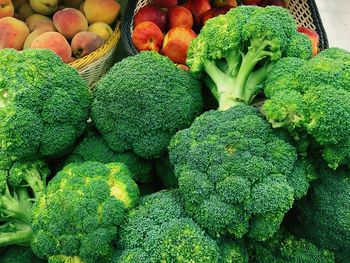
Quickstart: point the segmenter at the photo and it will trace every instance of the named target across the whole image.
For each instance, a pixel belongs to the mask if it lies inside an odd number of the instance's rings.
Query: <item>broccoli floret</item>
[[[169,159],[169,158],[168,154],[167,154],[158,159],[155,160],[155,168],[157,175],[161,180],[164,187],[169,189],[178,187],[178,180],[174,172],[174,168]]]
[[[92,118],[103,137],[112,149],[116,151],[132,150],[141,157],[149,159],[159,157],[166,149],[173,134],[179,129],[187,127],[200,112],[202,107],[202,99],[199,82],[189,73],[176,67],[169,59],[154,52],[144,51],[135,56],[129,57],[116,64],[109,72],[97,85],[92,106]]]
[[[318,248],[317,246],[310,242],[304,239],[300,239],[285,231],[281,230],[275,236],[268,240],[264,242],[251,242],[249,248],[250,258],[250,262],[255,263],[286,263],[284,262],[293,263],[335,263],[335,258],[333,253],[328,250]]]
[[[45,261],[36,257],[32,251],[29,247],[13,246],[11,246],[7,248],[4,252],[0,253],[0,263],[44,263]]]
[[[350,73],[350,52],[336,48],[331,48],[328,50],[323,51],[309,61],[305,61],[295,58],[283,58],[276,64],[266,81],[265,93],[268,99],[262,108],[262,111],[269,121],[274,127],[285,128],[292,134],[298,144],[309,144],[314,149],[321,149],[324,158],[330,167],[335,169],[342,164],[348,164],[350,159]]]
[[[113,252],[112,242],[123,219],[125,211],[132,208],[137,204],[139,196],[139,190],[130,173],[124,164],[118,163],[103,164],[96,162],[86,162],[82,164],[73,163],[67,166],[50,181],[45,192],[34,205],[32,211],[32,226],[34,235],[31,246],[35,254],[52,262],[71,262],[75,258],[85,263],[110,262]]]
[[[258,114],[258,110],[250,106],[239,105],[224,111],[208,111],[196,119],[190,128],[178,132],[173,138],[169,147],[170,159],[175,168],[175,173],[179,180],[179,187],[184,199],[186,212],[203,228],[212,236],[216,237],[226,234],[239,238],[246,235],[257,240],[264,240],[273,235],[279,228],[285,213],[292,207],[293,201],[306,194],[308,183],[311,179],[309,164],[300,163],[297,159],[296,149],[292,145],[281,139],[274,132],[268,123]]]
[[[118,162],[123,163],[127,166],[131,173],[134,180],[138,182],[147,183],[152,181],[151,171],[152,167],[150,162],[139,157],[133,153],[129,151],[130,152],[119,153],[112,150],[105,141],[102,136],[98,134],[93,132],[89,132],[84,138],[80,144],[76,146],[72,154],[66,159],[65,165],[72,163],[82,163],[88,161],[95,161],[103,163]]]
[[[310,58],[312,53],[311,42],[299,33],[295,22],[293,18],[286,9],[274,6],[263,8],[255,6],[242,6],[230,10],[227,14],[216,17],[207,21],[197,38],[192,41],[189,47],[187,61],[191,72],[197,75],[204,75],[208,86],[219,103],[219,110],[225,110],[236,104],[250,103],[261,89],[261,85],[277,60],[285,56],[294,56],[302,58]]]
[[[217,242],[207,236],[201,228],[191,219],[187,217],[183,209],[181,196],[177,190],[165,190],[143,197],[139,205],[135,208],[129,211],[122,226],[119,239],[119,247],[123,248],[121,255],[115,262],[202,262],[206,262],[210,263],[221,262],[231,262],[230,259],[246,259],[246,252],[244,247],[237,243],[227,241]],[[247,261],[233,261],[245,263]]]
[[[31,222],[31,211],[33,203],[45,192],[45,180],[49,173],[49,171],[45,163],[40,161],[35,162],[19,163],[14,163],[12,168],[8,170],[1,170],[1,174],[5,174],[4,181],[0,190],[0,246],[16,245],[29,246],[32,239],[33,232],[30,224]]]
[[[63,155],[73,146],[77,137],[84,131],[89,114],[91,97],[87,86],[76,70],[62,62],[60,58],[51,51],[42,49],[35,49],[18,52],[12,49],[2,49],[0,53],[0,134],[1,141],[0,152],[0,168],[9,169],[14,161],[19,162]]]
[[[301,212],[300,216],[301,230],[299,230],[300,234],[309,239],[319,246],[334,251],[338,262],[344,263],[349,262],[350,254],[350,181],[349,171],[344,169],[334,171],[327,169],[322,169],[320,178],[310,190],[308,196],[301,201],[298,205]]]

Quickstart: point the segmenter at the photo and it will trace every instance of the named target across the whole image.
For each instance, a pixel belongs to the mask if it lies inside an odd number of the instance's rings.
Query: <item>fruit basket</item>
[[[113,63],[113,53],[120,39],[121,34],[120,29],[120,22],[117,22],[112,36],[108,40],[105,44],[95,51],[84,57],[76,60],[68,64],[76,69],[82,77],[88,84],[92,89],[95,84],[107,71],[111,67]]]
[[[300,26],[307,27],[312,29],[316,31],[319,35],[320,40],[319,43],[319,49],[320,51],[328,48],[328,41],[327,36],[320,17],[316,4],[314,0],[289,0],[287,6],[289,10],[294,17],[299,27]],[[152,0],[129,0],[122,23],[122,29],[121,27],[122,35],[122,43],[125,49],[130,55],[134,55],[138,53],[132,42],[131,37],[133,29],[133,18],[134,16],[140,8],[152,2]]]

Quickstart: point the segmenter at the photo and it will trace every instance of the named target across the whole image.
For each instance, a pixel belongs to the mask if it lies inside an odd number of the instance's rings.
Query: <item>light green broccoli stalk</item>
[[[298,238],[287,232],[281,229],[275,236],[264,242],[251,242],[249,248],[250,262],[255,263],[286,263],[284,262],[293,263],[335,263],[335,257],[333,253],[328,250],[319,248],[314,244],[302,238]]]
[[[323,152],[323,157],[331,168],[335,169],[342,164],[349,164],[350,156],[350,64],[350,52],[336,48],[330,48],[320,53],[311,60],[307,61],[296,58],[284,58],[279,61],[267,78],[265,88],[265,93],[268,99],[262,107],[262,111],[270,123],[276,128],[285,128],[292,134],[298,144],[301,145],[300,150],[305,152],[310,145],[314,149],[319,149]]]
[[[66,153],[73,145],[77,137],[83,133],[88,118],[91,99],[88,88],[86,84],[75,69],[63,63],[61,59],[52,51],[43,49],[34,49],[19,52],[13,49],[2,49],[0,53],[0,169],[9,169],[14,161],[20,162],[25,161],[60,156]]]
[[[297,32],[297,27],[293,18],[286,9],[274,6],[263,8],[255,6],[242,6],[231,10],[227,14],[219,16],[209,20],[202,29],[199,35],[190,44],[186,63],[189,65],[191,72],[197,75],[203,75],[212,93],[219,103],[219,110],[225,110],[235,105],[243,103],[250,103],[261,89],[261,85],[277,60],[286,56],[295,56],[306,59],[311,58],[312,54],[311,40]]]
[[[327,169],[322,169],[320,178],[313,186],[310,190],[308,196],[298,203],[298,207],[301,212],[299,218],[300,224],[296,230],[301,235],[311,240],[319,246],[334,251],[338,263],[349,263],[350,253],[350,175],[349,170],[341,169],[334,171]]]
[[[315,175],[312,166],[306,161],[298,160],[296,150],[292,145],[279,137],[265,120],[258,114],[258,110],[250,106],[239,105],[224,111],[213,110],[203,114],[194,121],[190,128],[180,131],[173,137],[169,147],[170,160],[175,168],[175,174],[178,178],[180,191],[183,196],[186,212],[203,228],[213,237],[229,235],[239,238],[246,236],[258,240],[265,240],[273,235],[279,228],[284,216],[292,206],[294,201],[305,195],[308,189],[310,180],[314,179]]]
[[[40,161],[35,162],[21,163],[15,163],[11,169],[7,170],[0,170],[1,177],[2,186],[0,190],[0,246],[16,245],[29,246],[33,236],[33,232],[31,226],[31,211],[33,203],[44,193],[46,185],[45,182],[48,175],[49,171],[45,163]]]
[[[1,221],[5,221],[0,228],[0,246],[14,245],[31,246],[37,257],[48,259],[50,263],[109,263],[113,254],[113,244],[118,228],[124,217],[125,211],[135,206],[138,202],[139,192],[137,185],[132,179],[129,171],[124,164],[118,163],[103,164],[98,162],[86,162],[82,164],[71,164],[67,166],[55,176],[43,190],[44,182],[32,186],[30,180],[26,180],[27,174],[22,171],[30,171],[31,178],[35,178],[35,183],[39,182],[38,167],[45,171],[38,163],[22,168],[18,167],[9,176],[9,183],[20,182],[19,178],[23,178],[21,185],[15,185],[13,191],[6,186],[1,197],[0,209]],[[34,193],[33,197],[29,196],[26,182]],[[37,190],[37,185],[41,185]]]
[[[115,65],[98,83],[94,95],[92,107],[92,118],[97,128],[110,147],[115,151],[121,151],[131,150],[142,158],[151,159],[161,156],[166,150],[172,135],[178,130],[189,126],[195,117],[202,111],[202,98],[199,82],[189,73],[179,68],[166,57],[154,52],[146,51],[134,56],[128,57]]]
[[[223,259],[219,245],[214,240],[207,236],[201,228],[191,219],[187,217],[183,210],[181,197],[177,190],[167,190],[158,192],[142,198],[140,204],[129,212],[121,228],[119,239],[119,247],[123,249],[116,258],[115,262],[120,263],[133,262],[137,263],[160,262],[195,262],[212,263],[219,262]],[[225,244],[225,259],[233,258],[232,255],[236,251],[236,259],[240,258],[242,261],[234,261],[238,263],[245,263],[246,256],[244,248],[235,243],[227,241]]]
[[[122,163],[126,165],[130,171],[134,180],[138,182],[145,183],[150,183],[153,179],[151,172],[152,168],[151,163],[147,160],[141,158],[136,155],[131,151],[121,153],[113,151],[108,145],[102,137],[102,136],[94,132],[90,131],[86,135],[80,144],[76,146],[72,154],[70,154],[65,162],[65,165],[72,163],[82,163],[88,161],[97,161],[103,163],[118,162]]]

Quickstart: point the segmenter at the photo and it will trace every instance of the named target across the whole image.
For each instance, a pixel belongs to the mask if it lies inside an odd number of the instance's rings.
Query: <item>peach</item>
[[[152,50],[156,52],[159,52],[161,48],[163,40],[163,36],[162,32],[159,27],[155,24],[151,22],[147,21],[145,21],[137,25],[132,34],[132,41],[138,51],[148,50]]]
[[[55,13],[53,17],[53,22],[58,31],[59,32],[68,39],[72,39],[77,32],[86,31],[88,28],[88,23],[83,13],[76,9],[72,8],[66,8],[62,10]]]
[[[32,32],[38,29],[42,28],[46,28],[50,30],[51,31],[57,31],[52,21],[40,20],[36,21],[35,21],[30,24],[29,27],[30,32]]]
[[[58,1],[56,0],[30,0],[30,4],[33,10],[39,14],[46,15],[50,15],[54,13],[57,10],[58,6]]]
[[[44,48],[49,49],[55,52],[63,61],[63,62],[68,63],[70,60],[72,52],[71,53],[71,48],[68,42],[64,36],[57,32],[46,32],[36,37],[32,43],[30,47],[31,48]]]
[[[26,4],[21,5],[18,9],[17,11],[19,15],[21,15],[25,21],[30,15],[34,14],[34,10],[31,7],[29,3],[24,3]]]
[[[0,49],[7,48],[13,48],[17,50],[21,50],[23,47],[23,45],[30,32],[27,26],[24,22],[12,17],[5,17],[0,19]]]
[[[176,27],[183,27],[192,28],[193,24],[193,19],[192,14],[189,9],[186,8],[182,6],[175,6],[177,7],[170,8],[168,12],[169,27],[171,28]]]
[[[14,14],[14,7],[11,0],[0,0],[0,18],[7,17],[12,17]]]
[[[107,24],[112,24],[116,19],[119,13],[120,9],[120,5],[117,1],[113,0],[86,0],[84,4],[84,12],[89,23],[90,24],[97,22],[103,22]]]
[[[89,26],[87,31],[90,32],[95,33],[101,37],[106,42],[113,34],[113,30],[108,24],[101,22],[98,22],[94,23]]]
[[[155,6],[151,5],[146,5],[138,10],[138,11],[135,15],[133,20],[134,24],[134,28],[139,24],[145,21],[147,21],[151,22],[155,24],[163,31],[165,30],[167,19],[166,13],[159,8]]]
[[[53,21],[50,18],[43,15],[37,14],[33,14],[31,15],[25,19],[25,23],[29,26],[31,25],[31,23],[38,21]]]
[[[196,35],[191,29],[187,28],[180,27],[171,28],[164,38],[162,53],[168,57],[175,63],[182,64],[186,64],[187,52],[189,45],[191,42],[196,36]]]
[[[183,6],[187,8],[192,12],[194,19],[195,23],[198,24],[200,23],[201,17],[205,12],[211,9],[210,1],[208,0],[188,0]]]
[[[76,8],[74,9],[79,9],[80,6],[83,1],[84,0],[63,0],[63,5],[67,7]]]
[[[42,34],[47,32],[51,32],[50,29],[46,28],[40,28],[30,33],[26,40],[25,40],[23,48],[24,50],[30,48],[32,43],[36,37],[37,37]]]
[[[22,5],[30,1],[28,0],[12,0],[13,5],[15,10],[16,10]]]
[[[80,58],[85,56],[95,51],[99,48],[104,44],[104,40],[98,35],[95,33],[84,31],[77,33],[73,38],[71,44],[73,54],[76,58]]]

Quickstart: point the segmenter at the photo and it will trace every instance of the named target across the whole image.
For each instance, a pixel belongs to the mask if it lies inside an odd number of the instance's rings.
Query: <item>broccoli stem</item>
[[[0,226],[0,247],[11,245],[19,245],[30,246],[30,244],[33,238],[33,231],[30,225],[19,222],[12,222],[4,225]]]

